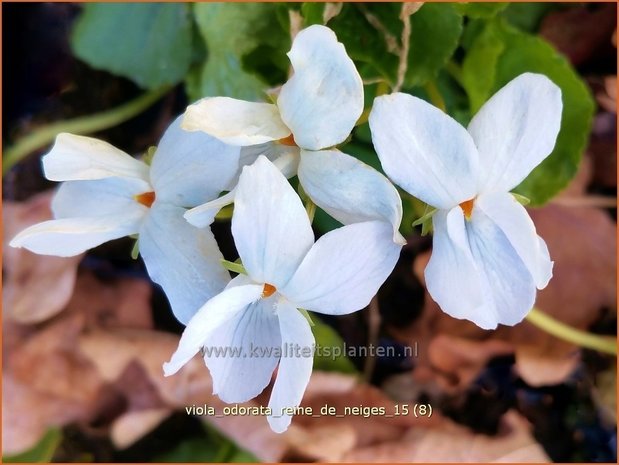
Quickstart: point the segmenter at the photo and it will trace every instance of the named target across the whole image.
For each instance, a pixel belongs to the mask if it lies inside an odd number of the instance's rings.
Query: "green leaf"
[[[323,234],[343,226],[342,224],[333,218],[320,208],[316,207],[313,224],[317,229]]]
[[[259,461],[252,454],[237,446],[236,444],[213,427],[203,422],[205,433],[202,437],[185,439],[177,445],[171,450],[155,458],[155,462],[192,463],[200,462],[203,463],[258,463]]]
[[[107,71],[130,79],[140,86],[146,88],[155,88],[180,82],[188,71],[193,56],[192,45],[192,23],[188,4],[178,3],[90,3],[83,6],[83,12],[77,20],[71,38],[71,44],[74,54],[94,68]]]
[[[320,355],[316,354],[314,358],[314,369],[325,371],[334,371],[343,373],[358,374],[357,370],[345,353],[345,346],[344,342],[336,331],[324,322],[316,315],[313,319],[314,325],[312,329],[317,347],[321,348]]]
[[[301,13],[304,19],[304,26],[307,27],[314,24],[323,24],[323,15],[325,8],[326,3],[310,2],[304,2],[301,7]]]
[[[365,80],[384,79],[393,84],[395,80],[399,61],[397,51],[401,46],[402,22],[400,18],[401,4],[395,3],[365,4],[345,3],[340,14],[331,20],[329,24],[345,47],[350,57],[354,60],[361,75]],[[409,63],[405,80],[405,86],[422,85],[429,80],[434,78],[454,52],[457,47],[462,28],[462,17],[451,4],[439,4],[425,3],[420,10],[411,16],[411,31],[409,55]],[[382,30],[377,30],[366,16],[371,15],[382,24]]]
[[[483,2],[464,2],[455,4],[455,6],[458,12],[472,19],[482,19],[492,18],[507,7],[509,3],[503,2],[489,3]]]
[[[463,61],[462,66],[461,83],[467,93],[469,100],[471,112],[475,114],[487,100],[494,86],[496,75],[496,69],[499,58],[505,47],[493,24],[488,24],[477,36],[473,41],[471,46]]]
[[[499,15],[504,18],[512,25],[524,31],[531,32],[536,32],[543,18],[551,11],[561,7],[561,5],[552,3],[544,2],[539,3],[535,2],[513,2]]]
[[[504,23],[500,34],[506,47],[497,64],[495,91],[501,88],[511,80],[524,72],[533,72],[545,75],[561,88],[563,104],[562,124],[554,150],[514,191],[530,199],[532,205],[542,205],[564,188],[575,175],[588,139],[594,112],[594,102],[589,89],[567,60],[542,38],[523,33]]]
[[[425,3],[418,12],[411,16],[411,29],[410,48],[408,60],[408,68],[405,81],[406,86],[422,85],[437,76],[438,72],[446,63],[457,48],[462,30],[462,17],[457,11],[453,4]]]
[[[304,317],[307,321],[308,323],[311,327],[315,326],[315,325],[309,313],[306,309],[300,308],[298,308],[298,310]]]
[[[204,65],[194,68],[187,80],[187,89],[190,99],[194,101],[205,96],[225,96],[254,101],[260,101],[265,99],[264,91],[270,86],[267,80],[260,72],[261,68],[267,74],[273,74],[273,69],[279,70],[278,80],[285,78],[285,70],[288,65],[285,53],[291,44],[289,38],[279,22],[276,12],[277,5],[261,3],[196,3],[193,8],[199,30],[208,50],[208,57]]]
[[[2,461],[6,463],[50,463],[55,452],[62,439],[62,434],[60,430],[52,428],[48,430],[38,443],[31,449],[20,454],[11,456],[3,456]]]
[[[349,155],[350,155],[384,174],[379,158],[372,146],[368,144],[365,144],[352,142],[347,144],[339,150]],[[367,127],[369,133],[369,125],[367,123],[361,126]]]
[[[398,63],[398,59],[396,55],[388,50],[384,36],[373,27],[364,16],[363,8],[367,9],[370,14],[382,13],[385,17],[380,19],[385,22],[385,27],[395,29],[389,33],[398,38],[401,30],[401,22],[398,17],[399,6],[391,3],[381,4],[378,11],[374,5],[366,4],[345,3],[340,14],[329,22],[329,27],[336,33],[338,40],[344,44],[348,54],[355,62],[362,78],[367,80],[381,78],[391,82],[395,81]]]
[[[511,26],[501,19],[484,25],[481,29],[476,25],[476,37],[472,40],[462,68],[462,82],[468,94],[473,113],[499,89],[522,73],[529,72],[544,74],[561,88],[563,104],[562,124],[554,150],[514,191],[530,199],[532,206],[542,205],[564,188],[576,173],[580,161],[589,135],[594,109],[593,99],[588,88],[567,60],[542,38],[522,32]]]

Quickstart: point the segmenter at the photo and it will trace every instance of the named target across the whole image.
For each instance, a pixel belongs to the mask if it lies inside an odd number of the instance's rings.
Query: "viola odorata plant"
[[[353,157],[338,150],[335,146],[345,141],[362,113],[364,104],[362,80],[343,46],[329,28],[314,24],[298,33],[288,54],[295,74],[281,87],[276,103],[249,102],[225,97],[205,98],[188,107],[182,127],[189,131],[202,131],[227,143],[244,147],[242,157],[249,164],[260,154],[267,156],[289,177],[296,174],[304,191],[314,203],[344,224],[373,220],[383,220],[391,223],[394,229],[394,242],[405,243],[397,231],[402,217],[401,201],[395,188],[382,174]],[[187,220],[197,226],[207,226],[218,209],[234,200],[234,191],[219,199],[189,211],[186,216]]]
[[[369,118],[373,143],[386,173],[399,186],[436,209],[432,221],[434,231],[432,256],[425,270],[425,278],[428,292],[444,311],[455,318],[466,319],[485,329],[495,328],[498,324],[513,325],[519,323],[533,306],[537,289],[543,289],[551,278],[553,265],[545,242],[537,235],[535,226],[525,209],[510,191],[520,184],[534,168],[552,152],[560,128],[562,108],[561,90],[544,75],[525,73],[505,85],[479,110],[466,129],[446,114],[421,99],[401,93],[377,97]]]
[[[214,393],[228,403],[244,402],[256,396],[267,386],[278,363],[279,367],[270,399],[268,420],[272,429],[278,433],[286,430],[291,421],[290,409],[300,404],[312,370],[314,341],[306,310],[333,315],[343,315],[359,310],[366,306],[395,266],[401,247],[393,242],[393,231],[390,223],[383,221],[360,222],[331,231],[314,242],[314,235],[302,202],[282,173],[265,156],[260,156],[254,164],[244,167],[237,186],[231,227],[237,249],[246,274],[238,274],[222,292],[206,302],[189,322],[181,337],[178,348],[164,368],[166,376],[174,374],[201,350],[212,377]],[[226,357],[210,354],[209,347],[239,348],[242,352]]]
[[[152,158],[150,166],[101,140],[65,133],[59,134],[51,151],[41,159],[46,179],[62,182],[53,199],[51,207],[54,219],[31,226],[18,234],[9,244],[14,247],[22,247],[39,254],[61,256],[74,256],[113,239],[138,234],[138,246],[151,278],[162,286],[179,321],[186,323],[204,301],[221,291],[230,280],[229,274],[221,265],[222,256],[210,229],[198,229],[187,223],[183,216],[187,209],[215,198],[238,176],[240,150],[202,133],[189,133],[180,129],[180,116],[172,123],[163,136]]]

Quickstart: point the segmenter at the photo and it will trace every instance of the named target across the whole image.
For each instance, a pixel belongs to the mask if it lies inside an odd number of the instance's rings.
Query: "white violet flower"
[[[164,366],[166,376],[174,374],[202,349],[213,380],[213,391],[225,402],[244,402],[256,396],[267,386],[278,363],[279,367],[269,403],[271,413],[267,419],[275,432],[285,432],[291,420],[290,409],[299,405],[312,371],[314,338],[308,321],[299,308],[334,315],[350,313],[365,307],[394,267],[401,247],[392,241],[393,233],[391,225],[383,221],[360,222],[331,231],[315,242],[309,220],[301,201],[283,175],[266,157],[260,156],[254,164],[243,169],[237,189],[231,229],[246,275],[242,274],[233,279],[223,292],[206,302],[189,322],[180,340],[178,349]],[[242,348],[242,354],[227,356],[209,352],[208,348]]]
[[[203,131],[227,143],[244,147],[242,157],[248,165],[261,153],[273,160],[287,177],[297,174],[302,188],[315,204],[344,224],[380,219],[393,224],[395,242],[405,242],[397,231],[402,217],[401,201],[396,189],[382,174],[353,157],[332,148],[345,141],[362,113],[364,104],[362,80],[343,46],[328,27],[313,25],[299,32],[288,55],[295,73],[281,88],[276,104],[248,102],[225,97],[205,98],[188,107],[182,127],[190,131]],[[188,221],[199,227],[208,225],[218,209],[234,200],[234,191],[219,199],[189,211],[186,216]]]
[[[522,320],[535,303],[536,289],[544,289],[552,275],[552,265],[546,244],[537,234],[534,224],[525,209],[509,192],[523,181],[531,171],[552,152],[560,128],[562,105],[560,88],[543,75],[526,73],[513,80],[496,93],[480,110],[469,124],[468,131],[446,114],[419,98],[400,93],[376,98],[370,117],[370,124],[373,142],[385,172],[397,184],[414,196],[438,209],[432,218],[434,231],[432,256],[425,270],[425,279],[429,293],[445,312],[456,318],[471,320],[481,328],[492,329],[499,324],[514,325]]]
[[[31,226],[17,235],[9,244],[14,247],[22,247],[39,254],[61,256],[74,256],[110,240],[139,233],[139,249],[151,278],[162,286],[178,319],[185,324],[206,300],[222,290],[231,278],[220,262],[222,256],[210,229],[201,230],[190,225],[183,218],[186,209],[217,197],[238,175],[240,149],[200,133],[189,133],[180,129],[180,116],[165,132],[155,153],[150,166],[105,142],[92,138],[63,133],[57,136],[53,149],[42,159],[45,176],[52,181],[63,181],[51,202],[54,219]]]

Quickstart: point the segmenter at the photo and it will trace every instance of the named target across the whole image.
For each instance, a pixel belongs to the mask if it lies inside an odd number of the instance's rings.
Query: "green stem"
[[[390,89],[390,85],[385,81],[381,79],[378,84],[375,96],[376,97],[383,95],[388,93]],[[371,107],[364,110],[359,118],[355,124],[357,126],[367,123],[371,111]]]
[[[100,113],[57,122],[39,128],[19,140],[15,144],[4,151],[3,162],[3,176],[17,163],[34,151],[49,144],[59,133],[68,132],[79,135],[89,134],[118,125],[134,117],[152,105],[170,90],[169,85],[161,88],[147,92],[139,97],[116,108]]]
[[[533,308],[526,317],[527,321],[546,332],[562,340],[578,345],[582,347],[596,350],[613,355],[617,356],[617,345],[616,338],[608,336],[597,335],[576,329],[561,322],[551,317],[538,309]]]
[[[425,91],[427,92],[432,104],[444,112],[447,110],[445,102],[435,82],[433,81],[428,81],[424,87]]]
[[[316,207],[315,203],[309,198],[308,198],[305,204],[306,211],[311,225],[311,222],[312,224],[315,216],[316,208]]]
[[[445,66],[445,69],[456,82],[463,88],[462,68],[458,64],[453,61],[449,61]]]

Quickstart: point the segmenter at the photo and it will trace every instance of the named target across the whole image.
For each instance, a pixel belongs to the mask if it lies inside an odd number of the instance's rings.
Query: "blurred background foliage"
[[[552,18],[576,8],[587,11],[588,6],[551,3],[426,3],[412,17],[409,44],[402,43],[402,3],[195,3],[90,3],[77,6],[67,4],[58,16],[26,13],[15,5],[3,15],[3,34],[24,37],[10,28],[27,25],[23,34],[31,34],[30,43],[50,50],[23,50],[23,57],[12,58],[15,68],[4,66],[3,94],[5,98],[3,134],[7,149],[28,137],[29,132],[61,115],[66,119],[94,114],[145,92],[154,92],[157,96],[175,94],[175,100],[165,99],[156,110],[143,108],[127,130],[127,125],[105,127],[107,139],[133,154],[146,150],[174,114],[181,113],[187,104],[208,96],[226,96],[255,101],[268,101],[267,91],[284,83],[291,71],[286,55],[294,32],[311,24],[325,24],[333,30],[355,63],[365,83],[365,104],[368,111],[376,95],[390,92],[396,84],[401,51],[408,47],[407,65],[401,90],[426,99],[465,125],[490,96],[509,81],[525,71],[545,74],[562,89],[564,105],[561,130],[553,153],[515,190],[541,207],[563,190],[576,174],[589,139],[595,108],[591,87],[582,79],[583,71],[601,74],[616,73],[616,63],[607,61],[617,51],[609,44],[602,46],[598,35],[615,11],[602,13],[598,30],[590,17],[585,30],[573,21],[553,26]],[[162,431],[118,455],[81,455],[73,450],[75,430],[66,430],[63,446],[56,452],[63,433],[52,428],[32,450],[16,456],[5,457],[5,461],[48,461],[54,454],[62,460],[118,459],[131,461],[144,459],[144,447],[152,448],[146,459],[156,461],[248,462],[256,459],[211,427],[197,421],[188,426],[173,416]],[[50,184],[39,176],[35,181],[28,173],[41,171],[37,159],[30,157],[12,170],[3,183],[5,197],[20,201]],[[341,149],[380,170],[380,164],[372,146],[368,123],[360,121],[349,141]],[[319,345],[334,346],[358,337],[318,320],[314,331]],[[315,369],[355,374],[363,370],[363,360],[316,358]],[[406,236],[419,232],[410,225],[424,213],[425,206],[400,190],[406,210],[400,231]],[[401,299],[414,298],[423,306],[423,290],[417,282],[410,286],[396,280],[386,286],[404,294],[389,297],[397,308]],[[121,263],[126,249],[107,246],[85,259],[90,265],[105,256],[108,262]],[[155,308],[155,326],[175,331],[181,329],[170,316]],[[320,210],[314,224],[323,233],[339,224]],[[565,461],[580,457],[594,461],[594,454],[573,454],[556,452],[553,458]],[[188,436],[183,442],[161,440],[169,433]],[[60,101],[39,103],[48,94],[60,94]],[[412,242],[413,254],[427,247],[427,242]],[[135,265],[122,266],[124,274],[137,274]],[[409,368],[399,365],[378,370],[402,371]],[[394,326],[408,324],[391,314]],[[222,244],[224,255],[230,255],[230,245]],[[589,16],[598,15],[600,10],[589,9]],[[497,383],[494,371],[485,374]],[[602,55],[586,55],[591,49]],[[110,84],[110,76],[121,78]],[[35,83],[39,72],[45,77]],[[152,447],[153,441],[166,446]]]
[[[92,66],[130,79],[146,90],[184,82],[189,101],[220,95],[258,101],[266,100],[265,89],[285,82],[289,63],[285,55],[291,44],[289,11],[300,12],[304,26],[323,22],[326,3],[262,4],[204,4],[87,4],[74,27],[71,42],[75,55]],[[465,125],[490,96],[513,78],[525,72],[543,73],[562,88],[564,105],[561,131],[554,152],[515,191],[533,200],[532,205],[542,205],[564,188],[575,174],[590,130],[594,107],[591,93],[567,60],[547,41],[535,35],[535,27],[553,5],[493,3],[435,4],[425,4],[412,18],[407,70],[402,91],[429,99]],[[376,83],[366,86],[368,108],[381,82],[393,88],[396,81],[402,32],[401,5],[396,3],[364,4],[347,3],[327,24],[344,44],[365,82]],[[357,129],[357,138],[343,150],[379,166],[371,145],[367,123]],[[409,233],[410,223],[405,221],[403,233]]]

